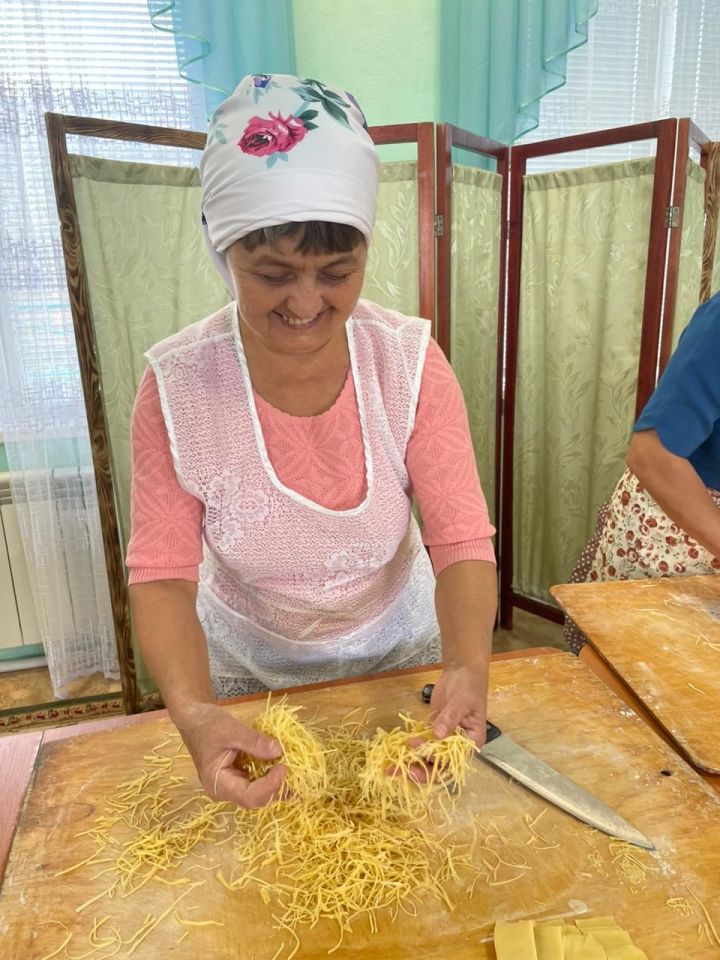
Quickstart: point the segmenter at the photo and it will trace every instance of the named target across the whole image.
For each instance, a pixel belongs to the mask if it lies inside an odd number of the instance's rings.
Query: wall
[[[297,69],[299,74],[337,85],[351,92],[362,106],[370,125],[438,120],[439,105],[440,0],[293,0],[293,8]],[[398,159],[397,150],[383,153],[382,159]],[[362,30],[358,29],[358,14],[362,11]]]

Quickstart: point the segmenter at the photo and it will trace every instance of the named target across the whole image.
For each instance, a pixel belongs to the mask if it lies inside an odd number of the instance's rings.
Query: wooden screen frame
[[[138,687],[132,643],[130,609],[112,473],[112,456],[101,382],[100,369],[67,144],[68,135],[153,144],[202,151],[207,140],[204,133],[110,120],[46,113],[45,119],[72,319],[90,437],[104,551],[120,672],[124,710],[128,713],[138,713],[143,707]],[[376,145],[417,143],[418,201],[419,313],[435,324],[436,275],[435,260],[435,124],[428,122],[370,127],[369,132]]]
[[[435,143],[434,124],[430,122],[413,123],[368,127],[369,132],[376,146],[409,143],[417,143],[418,217],[419,295],[419,315],[431,321],[434,331],[436,322],[435,217]]]
[[[437,234],[437,342],[451,363],[452,297],[451,254],[452,224],[453,146],[496,160],[496,173],[502,177],[499,273],[497,316],[496,374],[495,483],[495,512],[499,515],[502,491],[501,465],[503,389],[504,377],[505,311],[508,228],[509,174],[510,147],[497,141],[476,135],[450,124],[438,124],[437,131],[436,162],[437,210],[442,219],[443,229]]]
[[[451,360],[451,247],[453,163],[452,154],[453,146],[496,160],[496,173],[502,177],[501,214],[498,315],[500,326],[504,312],[505,288],[507,199],[508,191],[508,161],[509,147],[499,142],[476,135],[450,124],[438,124],[436,136],[436,164],[437,215],[442,217],[442,230],[436,230],[437,244],[437,341],[447,358]]]
[[[710,140],[690,118],[680,118],[677,122],[677,130],[672,198],[672,204],[678,211],[677,221],[669,231],[665,277],[664,298],[657,351],[657,374],[662,374],[671,356],[678,287],[679,272],[685,204],[688,161],[691,147],[695,148],[700,155],[701,166],[706,170],[705,200],[704,204],[707,215],[708,201],[707,166]],[[698,294],[698,303],[702,302],[703,276],[705,259],[706,227],[703,239],[703,263]],[[655,379],[646,398],[641,403],[638,395],[636,407],[636,417],[640,414],[655,387]]]
[[[500,590],[500,623],[503,628],[512,629],[513,608],[517,607],[558,623],[564,622],[561,610],[547,603],[518,593],[513,589],[513,556],[514,432],[517,378],[523,209],[524,202],[523,183],[528,159],[642,140],[656,140],[655,167],[648,246],[648,264],[661,263],[666,267],[662,271],[646,270],[636,396],[636,416],[641,411],[654,390],[658,366],[668,358],[672,335],[672,324],[677,288],[685,176],[691,135],[694,143],[699,133],[690,120],[667,119],[512,147],[510,153],[510,177],[506,333],[505,391],[502,408],[497,414],[503,418],[499,472],[503,479],[497,519],[498,523]],[[676,194],[682,205],[677,230],[666,226],[667,211],[675,203]],[[674,284],[673,291],[666,291],[666,280]],[[684,152],[676,164],[682,143]]]

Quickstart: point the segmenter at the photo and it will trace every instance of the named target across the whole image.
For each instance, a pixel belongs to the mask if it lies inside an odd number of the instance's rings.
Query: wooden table
[[[596,654],[609,668],[621,687],[632,693],[652,719],[693,766],[720,779],[720,616],[720,575],[561,585],[552,588],[552,594],[585,634]],[[590,663],[593,659],[587,647],[583,656]]]
[[[698,925],[707,922],[703,910],[720,928],[720,799],[682,759],[572,656],[554,651],[552,656],[524,650],[524,656],[491,664],[490,717],[518,742],[604,800],[653,840],[657,854],[632,849],[641,873],[634,878],[619,868],[623,857],[607,838],[547,804],[484,763],[473,765],[467,789],[453,806],[453,834],[469,843],[476,832],[488,849],[501,850],[508,862],[525,865],[518,871],[506,870],[498,885],[479,884],[470,897],[466,878],[450,891],[455,907],[453,911],[428,898],[414,919],[400,914],[395,924],[379,915],[377,934],[371,934],[365,921],[358,921],[339,956],[399,960],[416,954],[436,960],[493,960],[492,926],[495,919],[548,918],[614,914],[652,960],[713,960],[720,947],[698,937]],[[148,912],[156,915],[171,906],[178,889],[149,884],[131,898],[99,903],[78,915],[75,907],[102,890],[91,880],[98,867],[80,869],[58,882],[55,875],[89,854],[92,848],[84,834],[114,789],[143,770],[143,757],[173,732],[168,718],[158,715],[83,725],[82,732],[52,731],[8,737],[3,754],[16,757],[16,778],[28,792],[16,826],[6,820],[3,834],[16,833],[0,898],[0,932],[4,960],[39,960],[61,944],[60,928],[44,923],[58,920],[77,930],[81,940],[71,946],[72,957],[87,951],[87,931],[94,918],[120,912],[124,931],[137,929]],[[230,893],[208,873],[208,884],[183,902],[189,916],[215,917],[222,925],[193,930],[185,942],[177,944],[179,928],[170,914],[130,960],[167,960],[211,956],[216,960],[270,960],[281,941],[272,929],[271,909],[253,889]],[[439,674],[421,668],[357,682],[295,691],[288,697],[332,723],[352,709],[374,705],[372,724],[386,727],[396,722],[399,708],[423,715],[418,690]],[[324,922],[303,935],[298,960],[325,957],[338,938],[335,924]],[[541,816],[544,841],[539,850],[532,842],[526,819]],[[248,721],[260,708],[246,699],[227,708]],[[233,861],[229,843],[211,853]],[[124,948],[116,956],[122,960],[130,953]]]

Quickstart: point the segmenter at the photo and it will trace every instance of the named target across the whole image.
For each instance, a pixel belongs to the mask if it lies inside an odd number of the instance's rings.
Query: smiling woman
[[[235,299],[229,306],[154,346],[138,396],[133,419],[133,530],[128,552],[133,610],[140,647],[210,794],[246,805],[268,802],[280,789],[284,767],[277,766],[252,788],[232,764],[239,750],[267,760],[280,755],[277,742],[242,725],[215,705],[215,698],[443,660],[445,669],[434,690],[435,733],[443,738],[460,726],[479,744],[484,740],[488,664],[496,594],[492,533],[478,478],[461,390],[443,354],[430,339],[430,323],[359,300],[375,215],[379,161],[354,98],[314,80],[264,75],[247,78],[215,113],[201,167],[204,229],[211,253]],[[424,519],[423,536],[410,511],[415,496]]]
[[[227,262],[233,278],[246,358],[251,368],[254,389],[271,407],[296,416],[316,416],[328,410],[337,399],[347,378],[350,360],[345,325],[358,300],[363,282],[367,253],[365,238],[354,227],[326,224],[314,222],[308,225],[293,224],[290,231],[284,228],[270,228],[256,232],[235,242],[228,251]],[[348,253],[332,252],[333,238],[341,249],[349,241],[355,243]],[[308,235],[312,229],[317,240],[306,253],[301,248],[310,246]],[[257,233],[270,236],[270,242],[258,243]]]

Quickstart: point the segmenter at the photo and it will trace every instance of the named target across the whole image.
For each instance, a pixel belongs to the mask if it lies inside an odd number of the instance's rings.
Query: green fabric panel
[[[196,170],[72,156],[71,167],[98,354],[119,522],[124,551],[130,534],[130,424],[133,402],[146,363],[143,354],[151,345],[228,303],[229,295],[208,256],[200,225],[200,191]],[[154,688],[135,644],[137,678],[143,694]]]
[[[594,528],[597,508],[610,493],[620,474],[633,421],[655,159],[643,159],[600,167],[525,177],[518,372],[515,424],[514,479],[514,588],[523,594],[547,601],[551,584],[565,582]]]
[[[389,162],[381,164],[376,221],[369,253],[362,296],[388,308],[413,316],[419,314],[417,166],[417,162]],[[422,519],[415,503],[412,512],[422,527]]]
[[[704,204],[705,172],[701,166],[690,159],[688,163],[684,208],[676,304],[674,318],[672,345],[674,349],[682,333],[699,303],[705,219]]]
[[[525,196],[536,191],[544,192],[552,188],[564,190],[574,187],[588,188],[595,184],[609,183],[619,180],[625,180],[648,173],[653,175],[655,162],[653,158],[644,158],[636,161],[615,163],[547,172],[540,174],[529,175],[524,178],[524,188]],[[635,173],[628,169],[629,165],[637,168]]]
[[[362,296],[390,309],[394,309],[411,316],[419,315],[418,241],[417,163],[413,162],[386,163],[381,166],[376,223],[371,244]]]
[[[130,468],[130,419],[135,396],[146,362],[143,353],[155,343],[221,307],[230,299],[207,254],[200,226],[200,190],[197,170],[72,156],[71,166],[102,381],[121,531],[125,548],[129,536]]]
[[[497,174],[458,165],[453,165],[452,201],[451,355],[453,367],[464,392],[477,464],[491,519],[495,519],[495,431],[497,340],[502,178]]]
[[[112,183],[124,185],[183,187],[200,187],[199,169],[192,167],[180,166],[176,167],[157,164],[128,162],[90,156],[69,154],[71,176],[75,180],[83,178],[99,183]]]

